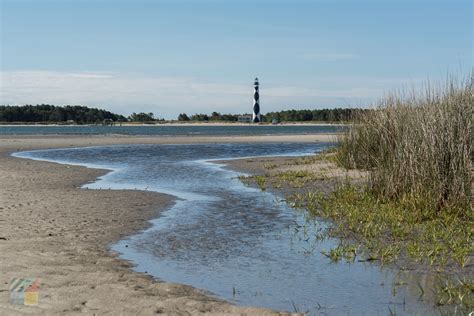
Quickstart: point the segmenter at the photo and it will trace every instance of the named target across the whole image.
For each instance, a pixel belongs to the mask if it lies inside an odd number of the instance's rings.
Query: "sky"
[[[253,82],[256,76],[260,81],[260,104],[262,113],[286,109],[350,107],[367,107],[391,91],[421,87],[427,80],[431,82],[444,81],[448,75],[465,76],[471,72],[473,56],[473,6],[471,0],[312,0],[252,0],[160,1],[128,0],[64,0],[60,1],[22,0],[0,0],[0,104],[78,104],[102,108],[125,115],[135,112],[153,112],[156,116],[174,120],[179,113],[250,113],[252,108]]]

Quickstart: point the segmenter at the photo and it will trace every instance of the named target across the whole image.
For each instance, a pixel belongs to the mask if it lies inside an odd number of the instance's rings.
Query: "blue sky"
[[[432,1],[414,0],[345,1],[341,0],[299,1],[197,1],[83,1],[79,0],[47,1],[1,0],[1,61],[0,104],[19,104],[30,103],[81,104],[106,108],[124,114],[141,111],[153,112],[161,117],[174,118],[181,112],[193,113],[213,111],[239,113],[251,111],[253,78],[257,76],[261,79],[261,112],[293,108],[320,108],[342,106],[367,106],[390,90],[420,86],[421,82],[443,80],[448,73],[465,75],[470,72],[473,55],[473,9],[471,0]]]

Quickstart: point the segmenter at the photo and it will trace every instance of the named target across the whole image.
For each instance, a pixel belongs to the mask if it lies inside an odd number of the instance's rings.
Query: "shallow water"
[[[17,156],[114,170],[86,188],[139,189],[168,193],[179,197],[175,204],[152,222],[153,227],[112,245],[112,249],[121,253],[121,257],[135,262],[137,271],[144,271],[166,281],[188,284],[209,291],[217,296],[239,304],[261,306],[284,310],[308,311],[313,314],[387,315],[390,309],[398,314],[432,314],[433,310],[417,300],[407,287],[395,287],[397,272],[389,268],[381,269],[378,265],[358,262],[333,264],[319,252],[337,245],[337,240],[329,239],[320,242],[314,237],[326,224],[320,221],[305,219],[302,212],[289,208],[278,196],[245,186],[237,179],[238,173],[222,168],[208,160],[253,156],[276,155],[300,155],[320,151],[331,144],[228,144],[111,146],[39,151],[19,153]]]
[[[85,125],[79,126],[75,125],[47,126],[37,125],[29,126],[0,125],[0,135],[49,135],[53,134],[66,135],[99,135],[110,134],[133,135],[158,135],[162,136],[169,135],[173,136],[186,135],[230,136],[231,135],[276,135],[283,134],[287,135],[325,133],[334,133],[340,131],[344,128],[343,126],[331,125],[268,125],[202,126],[191,125],[187,126],[158,125],[154,126],[139,125],[135,126],[103,126]]]

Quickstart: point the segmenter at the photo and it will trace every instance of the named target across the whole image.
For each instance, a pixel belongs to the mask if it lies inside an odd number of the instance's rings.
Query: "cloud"
[[[233,83],[211,82],[185,77],[140,76],[108,72],[68,72],[46,71],[2,71],[0,75],[0,104],[36,104],[45,103],[61,105],[68,104],[78,104],[103,108],[126,115],[138,111],[153,112],[160,117],[176,118],[179,113],[184,112],[191,114],[199,112],[207,112],[242,113],[251,111],[253,91],[252,80],[247,83]],[[322,82],[311,85],[299,85],[294,82],[290,85],[275,84],[267,83],[262,86],[262,112],[285,109],[289,107],[346,106],[355,101],[368,101],[383,94],[383,86],[363,84],[360,79],[347,81],[341,86],[341,79],[333,78],[334,82],[330,88],[322,89]]]
[[[357,58],[359,57],[358,55],[350,53],[307,53],[309,54],[304,54],[300,56],[300,58],[305,60],[312,61],[330,61],[345,60]]]
[[[81,104],[108,108],[126,114],[136,111],[152,111],[160,115],[173,115],[180,111],[198,111],[201,107],[214,106],[219,110],[225,110],[224,106],[230,106],[229,100],[239,100],[244,105],[248,90],[243,86],[202,83],[186,78],[158,77],[137,77],[111,73],[81,72],[74,73],[45,71],[13,71],[1,73],[0,90],[0,103],[5,104],[45,103],[60,104]]]

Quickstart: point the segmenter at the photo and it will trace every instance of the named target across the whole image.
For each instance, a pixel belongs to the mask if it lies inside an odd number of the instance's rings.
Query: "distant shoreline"
[[[347,126],[347,123],[321,122],[284,122],[276,124],[266,123],[261,123],[257,124],[253,123],[227,122],[194,122],[186,123],[182,122],[146,123],[131,123],[127,122],[125,123],[118,123],[108,127],[139,127],[148,126],[152,127],[169,126],[246,126],[250,127],[261,126]],[[101,124],[79,124],[45,123],[38,122],[36,123],[31,123],[20,122],[16,123],[0,123],[0,127],[55,127],[59,126],[63,127],[100,126],[105,126]]]

